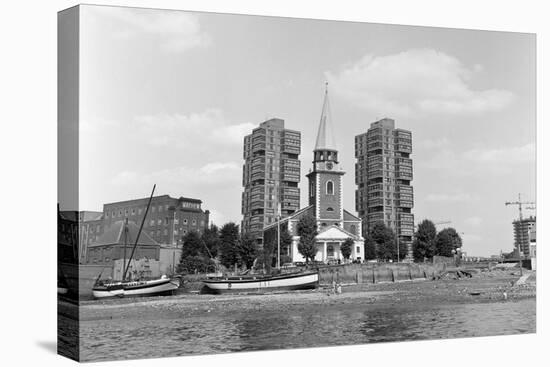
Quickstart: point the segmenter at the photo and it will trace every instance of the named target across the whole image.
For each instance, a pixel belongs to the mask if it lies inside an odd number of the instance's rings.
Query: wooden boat
[[[314,289],[318,286],[319,280],[319,275],[317,271],[306,271],[302,272],[282,274],[269,276],[266,275],[234,276],[211,278],[203,281],[208,290],[214,293],[239,292],[262,292],[278,290],[295,290]]]
[[[139,281],[122,281],[99,284],[93,287],[92,291],[94,298],[123,297],[141,297],[173,294],[171,293],[180,287],[180,280],[177,278],[169,278],[164,276],[159,279]]]
[[[159,279],[149,280],[126,280],[131,261],[138,243],[139,238],[149,209],[156,185],[154,186],[150,197],[130,256],[126,263],[126,253],[127,229],[125,226],[124,266],[123,264],[124,272],[121,281],[100,282],[101,274],[98,277],[92,289],[92,293],[95,298],[124,297],[141,297],[172,294],[180,285],[180,278],[169,278],[164,275]]]

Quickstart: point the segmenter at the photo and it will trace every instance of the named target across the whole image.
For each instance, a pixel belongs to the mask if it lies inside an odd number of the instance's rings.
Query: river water
[[[331,346],[382,342],[500,335],[536,332],[535,298],[512,301],[433,305],[423,303],[421,308],[418,304],[382,305],[338,305],[322,308],[304,309],[293,313],[277,311],[238,313],[190,317],[171,317],[163,318],[116,319],[85,321],[80,323],[81,343],[81,361],[90,361],[141,358],[275,349]]]

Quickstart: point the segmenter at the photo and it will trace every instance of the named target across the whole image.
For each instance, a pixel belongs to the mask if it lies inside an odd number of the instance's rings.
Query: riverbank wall
[[[369,263],[365,264],[347,264],[319,267],[319,279],[320,285],[329,285],[333,282],[345,284],[354,283],[361,284],[389,282],[394,282],[423,279],[433,279],[439,276],[445,272],[447,268],[447,264],[427,264],[405,263]]]

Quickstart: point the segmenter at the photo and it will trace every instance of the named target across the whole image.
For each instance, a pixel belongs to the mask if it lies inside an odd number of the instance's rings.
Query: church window
[[[327,210],[327,212],[332,212],[335,210],[331,207],[328,207]]]
[[[334,183],[332,181],[328,181],[326,185],[326,194],[329,195],[334,195]]]

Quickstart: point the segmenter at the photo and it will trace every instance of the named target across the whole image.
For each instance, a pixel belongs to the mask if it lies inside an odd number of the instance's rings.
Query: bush
[[[201,256],[190,256],[183,259],[178,265],[177,269],[178,273],[183,274],[206,273],[215,271],[216,267],[214,261],[208,258]]]

